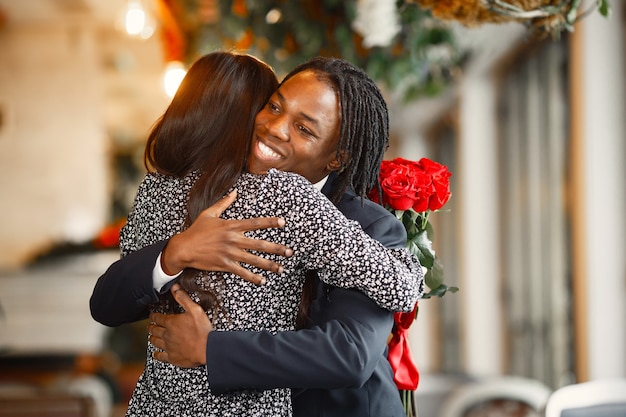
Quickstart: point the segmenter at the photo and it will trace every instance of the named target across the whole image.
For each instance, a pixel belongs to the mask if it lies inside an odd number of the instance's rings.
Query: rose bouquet
[[[451,196],[450,185],[451,174],[446,166],[424,157],[417,162],[399,158],[382,162],[379,177],[380,187],[373,189],[369,196],[372,200],[384,206],[401,220],[407,232],[407,247],[419,260],[422,266],[426,270],[424,278],[428,290],[421,298],[442,297],[447,291],[456,292],[459,288],[446,286],[443,282],[443,268],[433,249],[432,242],[434,235],[429,219],[431,213],[441,210]],[[389,343],[388,357],[394,373],[394,380],[401,393],[407,416],[415,415],[412,392],[417,388],[419,374],[410,354],[407,337],[409,327],[417,317],[418,303],[412,313],[395,313],[394,318],[395,323]]]
[[[459,288],[446,286],[443,282],[443,270],[432,246],[432,242],[434,235],[429,219],[431,213],[441,210],[451,196],[450,185],[450,179],[451,174],[446,166],[433,161],[427,158],[423,158],[418,161],[412,161],[401,158],[382,162],[379,176],[380,190],[376,187],[370,194],[370,198],[374,201],[381,204],[401,220],[407,232],[407,247],[419,260],[422,266],[426,269],[425,282],[429,290],[422,298],[441,297],[448,291],[455,292]]]

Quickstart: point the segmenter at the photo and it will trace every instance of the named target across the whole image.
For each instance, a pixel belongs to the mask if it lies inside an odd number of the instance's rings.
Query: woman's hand
[[[269,217],[239,220],[224,220],[219,217],[222,213],[236,198],[235,190],[221,200],[203,211],[188,229],[172,237],[163,251],[161,258],[161,267],[166,274],[173,275],[189,267],[201,270],[231,272],[248,281],[258,284],[264,284],[266,280],[262,276],[252,273],[240,264],[244,263],[277,273],[282,273],[283,268],[280,264],[250,253],[251,250],[290,257],[293,251],[288,247],[263,240],[252,239],[245,236],[243,232],[260,229],[283,227],[285,223],[283,219],[275,217]]]

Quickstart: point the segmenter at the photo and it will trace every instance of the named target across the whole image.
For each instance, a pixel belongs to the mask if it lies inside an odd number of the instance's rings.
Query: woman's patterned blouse
[[[237,199],[220,217],[227,219],[242,219],[277,216],[285,219],[285,227],[245,232],[248,237],[267,240],[293,248],[293,255],[287,258],[269,254],[256,253],[283,265],[284,273],[278,274],[247,265],[250,270],[266,277],[266,284],[261,286],[250,283],[233,274],[217,272],[201,272],[198,278],[202,285],[219,293],[222,309],[213,320],[215,331],[242,330],[279,332],[293,330],[306,270],[316,270],[321,280],[334,286],[359,289],[384,308],[395,311],[410,311],[423,290],[423,279],[419,261],[405,249],[387,249],[364,233],[358,223],[347,219],[329,200],[301,176],[272,169],[265,175],[243,174],[236,183]],[[184,369],[152,359],[153,346],[148,342],[147,364],[130,402],[127,416],[181,415],[190,416],[291,416],[290,390],[241,391],[227,395],[211,395],[205,367]],[[189,191],[200,175],[193,173],[183,178],[148,173],[140,187],[127,223],[122,230],[120,244],[123,255],[168,238],[181,231],[187,211],[186,207]]]

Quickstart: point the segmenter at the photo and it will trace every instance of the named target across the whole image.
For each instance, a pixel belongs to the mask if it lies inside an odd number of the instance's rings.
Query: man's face
[[[283,84],[270,98],[267,104],[257,115],[255,121],[255,132],[248,161],[248,170],[253,173],[264,173],[271,168],[298,173],[313,183],[318,182],[331,172],[339,167],[336,157],[340,128],[340,109],[337,96],[331,87],[326,83],[317,79],[313,72],[305,71],[295,75]]]

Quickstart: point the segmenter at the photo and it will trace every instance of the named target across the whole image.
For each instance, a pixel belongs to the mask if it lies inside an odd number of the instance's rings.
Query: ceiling
[[[5,24],[18,23],[38,23],[61,22],[81,18],[85,18],[105,25],[114,24],[125,4],[128,0],[0,0],[0,11]]]

